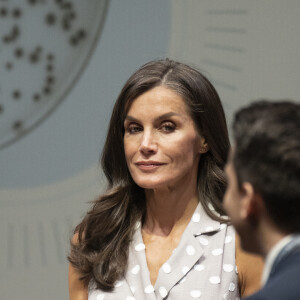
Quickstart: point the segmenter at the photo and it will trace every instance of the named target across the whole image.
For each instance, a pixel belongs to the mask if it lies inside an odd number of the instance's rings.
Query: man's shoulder
[[[300,282],[299,278],[300,270],[300,251],[288,257],[282,261],[277,270],[269,279],[267,283],[261,290],[249,297],[244,300],[280,300],[284,299],[295,300],[300,300]]]

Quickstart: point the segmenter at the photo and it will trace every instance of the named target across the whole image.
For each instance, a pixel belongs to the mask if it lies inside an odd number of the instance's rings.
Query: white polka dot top
[[[207,215],[199,203],[190,222],[182,235],[180,243],[171,256],[162,266],[159,272],[155,285],[151,285],[149,272],[147,266],[145,251],[145,246],[142,239],[141,229],[138,223],[129,252],[128,269],[125,278],[115,284],[115,288],[113,292],[105,292],[94,288],[92,283],[89,286],[89,300],[155,300],[159,299],[178,300],[200,299],[207,300],[217,300],[221,299],[236,300],[240,298],[238,286],[237,269],[235,263],[235,233],[232,227],[213,220]]]

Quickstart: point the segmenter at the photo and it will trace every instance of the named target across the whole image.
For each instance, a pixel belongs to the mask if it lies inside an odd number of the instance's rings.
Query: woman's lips
[[[163,165],[164,165],[164,163],[153,161],[143,161],[139,162],[135,163],[135,164],[139,169],[147,171],[148,170],[154,170],[158,168]]]

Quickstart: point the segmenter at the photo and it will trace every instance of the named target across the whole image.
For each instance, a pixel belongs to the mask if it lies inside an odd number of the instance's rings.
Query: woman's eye
[[[173,132],[176,128],[175,124],[171,123],[163,123],[161,127],[161,129],[165,132]]]
[[[129,127],[128,125],[127,132],[131,133],[129,134],[134,134],[139,132],[143,130],[142,129],[140,126],[134,125],[130,125]]]

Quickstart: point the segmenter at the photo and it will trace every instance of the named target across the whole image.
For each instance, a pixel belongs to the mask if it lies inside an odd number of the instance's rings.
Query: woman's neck
[[[162,190],[146,190],[146,197],[147,207],[144,225],[143,226],[143,231],[148,234],[152,234],[160,236],[168,236],[174,231],[176,231],[182,227],[186,227],[194,212],[198,203],[197,193],[196,188],[194,191],[188,188],[183,188],[180,190],[177,188],[173,189],[167,188]]]

